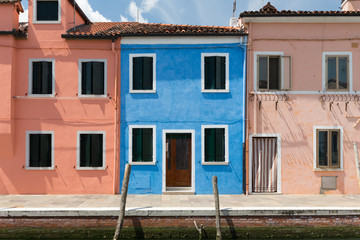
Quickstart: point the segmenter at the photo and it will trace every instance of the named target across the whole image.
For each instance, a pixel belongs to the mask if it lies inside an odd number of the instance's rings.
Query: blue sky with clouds
[[[225,26],[229,25],[229,21],[232,16],[234,0],[77,0],[77,2],[92,21],[136,21],[137,13],[139,12],[139,20],[143,22],[178,24],[203,25],[214,25]],[[279,10],[339,10],[341,4],[341,0],[272,0],[271,3]],[[238,17],[241,12],[248,10],[257,10],[267,3],[267,0],[237,0],[237,7],[236,16]],[[23,0],[22,4],[26,10],[28,1]],[[140,10],[138,11],[137,2],[139,1]],[[26,19],[26,14],[22,16],[22,20]]]

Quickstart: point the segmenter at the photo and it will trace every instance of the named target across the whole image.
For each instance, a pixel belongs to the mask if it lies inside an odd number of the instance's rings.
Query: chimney
[[[234,17],[230,19],[230,26],[233,27],[239,27],[239,19],[238,19]]]
[[[360,11],[360,0],[340,0],[342,1],[341,4],[342,11]]]
[[[1,0],[0,3],[0,31],[12,31],[13,29],[18,30],[19,30],[19,14],[24,11],[21,4],[21,0]]]

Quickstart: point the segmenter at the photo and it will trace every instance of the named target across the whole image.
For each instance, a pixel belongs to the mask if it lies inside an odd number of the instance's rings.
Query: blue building
[[[220,194],[243,194],[243,147],[245,140],[245,86],[246,36],[240,29],[224,27],[209,27],[151,24],[143,24],[142,32],[122,38],[121,51],[121,120],[120,161],[121,181],[127,163],[132,165],[129,189],[129,194],[161,194],[169,192],[180,192],[200,194],[212,194],[212,176],[218,176],[218,185]]]

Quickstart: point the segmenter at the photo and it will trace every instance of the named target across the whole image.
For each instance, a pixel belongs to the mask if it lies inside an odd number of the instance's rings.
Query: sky
[[[96,22],[110,21],[114,22],[127,21],[136,21],[138,18],[140,22],[175,24],[229,26],[230,20],[233,14],[233,4],[234,0],[76,0],[91,21]],[[279,10],[339,10],[341,5],[341,0],[272,0],[271,3]],[[267,0],[237,0],[237,9],[234,17],[238,17],[241,12],[252,10],[258,10],[269,1]],[[27,21],[28,0],[21,0],[26,13],[20,15],[20,21]]]

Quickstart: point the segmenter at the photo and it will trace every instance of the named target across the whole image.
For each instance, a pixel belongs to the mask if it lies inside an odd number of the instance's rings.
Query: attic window
[[[35,21],[40,22],[56,22],[60,21],[60,0],[36,0],[35,5],[34,13]]]

